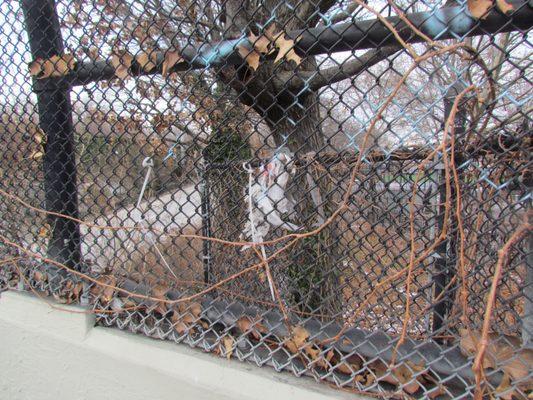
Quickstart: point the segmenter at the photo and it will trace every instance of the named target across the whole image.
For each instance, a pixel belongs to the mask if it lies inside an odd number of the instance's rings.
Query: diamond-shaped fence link
[[[313,377],[349,391],[396,398],[530,398],[533,388],[533,269],[531,223],[531,28],[533,9],[528,1],[364,1],[296,0],[285,1],[121,0],[10,0],[0,4],[0,76],[2,89],[0,135],[0,290],[23,290],[64,303],[79,303],[96,313],[99,324],[187,344],[227,357]]]

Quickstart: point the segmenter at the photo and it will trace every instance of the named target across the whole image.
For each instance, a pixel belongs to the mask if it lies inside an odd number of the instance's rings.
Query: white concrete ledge
[[[297,378],[291,375],[203,353],[185,346],[101,327],[94,327],[94,317],[77,307],[64,307],[73,312],[53,310],[41,300],[27,294],[11,292],[5,292],[0,295],[0,398],[12,400],[26,399],[53,400],[99,399],[130,400],[246,399],[301,400],[355,399],[363,397],[331,389],[306,378]]]

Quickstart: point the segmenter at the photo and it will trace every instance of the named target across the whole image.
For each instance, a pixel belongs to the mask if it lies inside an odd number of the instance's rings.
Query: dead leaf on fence
[[[65,75],[76,67],[76,61],[73,55],[69,54],[64,54],[62,55],[55,55],[47,59],[38,58],[29,64],[29,69],[30,75],[38,79],[53,77],[59,77]]]
[[[437,382],[436,384],[435,382],[436,387],[432,389],[428,390],[426,394],[429,399],[433,399],[438,398],[441,396],[444,396],[448,394],[448,392],[445,387],[441,384]]]
[[[527,377],[531,370],[533,370],[533,350],[522,348],[520,339],[516,337],[507,335],[500,335],[496,333],[489,333],[489,343],[487,346],[483,362],[483,368],[501,369],[514,380],[521,380]],[[459,331],[461,335],[460,346],[461,352],[467,356],[475,356],[479,348],[481,333],[477,331],[473,331],[469,333],[465,328]]]
[[[190,304],[189,309],[192,314],[197,318],[201,315],[202,309],[202,308],[201,304],[197,302],[194,302]]]
[[[300,347],[302,347],[306,342],[310,335],[308,331],[304,328],[300,326],[297,326],[292,329],[292,334],[289,340],[285,341],[285,345],[290,352],[294,354],[298,353]]]
[[[334,351],[333,350],[329,350],[324,356],[320,357],[320,358],[317,362],[317,366],[321,367],[325,369],[329,369],[332,360],[334,355]]]
[[[39,228],[39,231],[38,236],[42,238],[48,238],[50,234],[50,228],[49,224],[45,224]]]
[[[513,5],[508,3],[506,0],[496,0],[496,4],[498,8],[502,13],[507,14],[515,9]]]
[[[154,297],[160,299],[165,299],[166,297],[166,293],[170,290],[168,289],[170,288],[159,285],[152,287],[152,297]],[[163,315],[166,314],[167,310],[166,303],[162,302],[157,302],[156,307],[155,305],[154,311],[156,311]]]
[[[175,309],[174,309],[172,314],[170,318],[174,325],[174,329],[181,335],[189,331],[193,332],[192,324],[196,321],[189,311],[184,316],[183,313]],[[183,303],[178,303],[178,309],[182,304]]]
[[[239,330],[244,333],[248,331],[249,331],[253,324],[250,318],[246,316],[243,316],[236,321],[236,325]]]
[[[390,367],[380,360],[376,360],[369,365],[369,367],[375,375],[378,382],[386,382],[398,386],[402,385],[402,388],[406,393],[411,394],[415,393],[420,387],[420,382],[412,376],[417,371],[412,369],[409,365],[403,363],[392,367]]]
[[[112,276],[109,276],[107,282],[106,282],[109,286],[104,288],[102,296],[102,300],[107,303],[111,301],[113,297],[116,287],[116,278]]]
[[[125,51],[121,53],[112,54],[111,61],[112,64],[115,69],[115,75],[119,78],[124,80],[129,76],[129,72],[131,65],[133,61],[133,56]]]
[[[116,278],[110,275],[105,275],[97,279],[100,284],[95,284],[90,291],[92,295],[99,298],[104,303],[108,303],[112,300],[116,287]],[[104,286],[101,284],[110,285],[108,286]]]
[[[510,359],[506,359],[503,363],[501,369],[507,374],[515,381],[522,380],[528,377],[533,369],[533,350],[529,349],[521,349],[516,351],[514,355]]]
[[[234,340],[232,336],[228,335],[223,338],[223,342],[226,356],[228,360],[230,359],[233,352],[233,350]]]
[[[359,356],[355,355],[351,355],[336,363],[335,369],[345,374],[349,375],[360,370],[363,364],[363,360]]]
[[[258,37],[252,33],[250,33],[248,37],[249,42],[250,42],[256,51],[262,54],[270,54],[274,52],[274,48],[271,45],[271,41],[267,36],[263,35]]]
[[[492,8],[493,2],[492,0],[468,0],[467,5],[468,9],[473,17],[477,19],[485,19],[487,16],[490,9]]]
[[[420,385],[419,381],[413,377],[414,374],[423,370],[423,368],[415,365],[409,362],[403,363],[393,368],[393,374],[403,386],[401,387],[406,393],[413,394],[419,389]]]
[[[45,154],[41,151],[36,151],[32,153],[30,157],[31,157],[31,159],[35,161],[39,161],[44,155]]]
[[[38,282],[44,282],[46,279],[46,275],[41,272],[36,270],[33,274],[33,279]]]
[[[183,61],[183,59],[178,51],[167,51],[165,54],[164,60],[162,68],[162,75],[165,77],[169,73],[170,69],[176,65],[179,62]]]
[[[495,390],[495,394],[501,399],[506,400],[511,400],[513,399],[514,389],[510,390],[512,388],[510,376],[508,374],[504,373],[503,377],[499,385]]]
[[[149,54],[145,52],[142,52],[136,56],[136,61],[139,65],[141,69],[147,72],[149,72],[155,69],[156,65],[154,61],[153,60],[153,51]]]
[[[201,304],[196,302],[191,303],[178,303],[178,313],[175,312],[174,315],[179,314],[183,322],[187,324],[192,324],[196,323],[200,316],[202,311]]]
[[[285,38],[285,34],[282,32],[276,36],[275,41],[275,45],[279,50],[274,63],[276,63],[284,58],[288,61],[294,61],[297,65],[301,65],[301,57],[298,56],[295,51],[294,48],[295,43],[294,40]]]
[[[30,158],[36,161],[40,160],[44,155],[44,144],[46,143],[46,139],[44,134],[40,128],[39,127],[34,136],[34,141],[38,144],[39,148],[39,150],[34,151],[30,156]]]
[[[267,333],[267,328],[262,324],[258,320],[254,321],[248,316],[243,316],[236,321],[236,325],[239,330],[243,333],[250,332],[255,339],[258,340],[261,338],[261,333]]]
[[[350,368],[349,364],[345,363],[346,362],[342,362],[340,363],[339,363],[335,366],[336,370],[347,375],[351,375],[354,371],[355,372],[354,370]]]
[[[260,55],[258,51],[248,49],[248,48],[242,45],[241,45],[237,47],[239,54],[247,63],[249,67],[255,71],[259,67]]]
[[[473,356],[477,353],[479,344],[479,339],[481,336],[481,332],[470,332],[465,329],[459,331],[461,336],[460,343],[460,349],[462,353],[466,356]],[[483,368],[494,368],[496,364],[494,358],[494,350],[489,342],[489,344],[483,362]]]
[[[184,334],[188,329],[188,326],[182,321],[172,321],[175,323],[174,328],[180,335]]]
[[[34,136],[34,139],[36,143],[42,146],[46,143],[46,138],[44,133],[41,128],[37,128],[36,132]]]
[[[319,366],[324,367],[325,364],[325,360],[320,356],[321,350],[312,345],[307,345],[309,346],[305,346],[304,351],[307,356],[312,360],[310,361],[316,362],[316,365]]]

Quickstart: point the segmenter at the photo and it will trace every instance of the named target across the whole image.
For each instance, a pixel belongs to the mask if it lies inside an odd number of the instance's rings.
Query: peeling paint
[[[430,13],[428,19],[422,24],[422,30],[436,40],[442,35],[450,32],[460,36],[464,35],[472,29],[476,22],[464,6],[442,9],[437,9]]]
[[[197,56],[195,57],[199,59],[194,61],[200,61],[205,67],[209,67],[209,66],[223,63],[228,57],[235,53],[238,46],[242,44],[248,46],[250,41],[245,37],[243,36],[237,39],[229,40],[220,42],[213,46],[203,46],[200,48]]]

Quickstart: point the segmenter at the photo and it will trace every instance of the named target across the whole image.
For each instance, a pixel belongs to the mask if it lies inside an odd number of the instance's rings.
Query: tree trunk
[[[253,72],[242,67],[235,71],[230,67],[221,73],[222,79],[236,91],[239,99],[243,104],[252,107],[262,118],[269,128],[277,149],[287,148],[296,156],[321,151],[325,145],[319,108],[319,97],[317,91],[308,91],[304,93],[292,93],[276,80],[277,70],[292,71],[295,67],[287,62],[276,65],[270,60],[262,60],[257,70]],[[285,302],[306,312],[318,312],[331,315],[338,314],[341,310],[342,299],[339,299],[338,278],[335,272],[339,254],[337,243],[339,243],[337,230],[333,223],[317,235],[302,240],[285,254],[273,261],[271,267],[282,296]],[[314,180],[323,200],[324,215],[319,216],[310,192],[309,181],[310,168],[302,165],[290,180],[286,193],[293,198],[296,205],[293,215],[286,217],[307,231],[315,228],[322,218],[326,218],[335,210],[332,201],[326,195],[331,192],[331,183],[326,175]],[[276,10],[276,22],[279,29],[284,31],[303,28],[309,23],[305,14],[311,15],[317,7],[310,3],[297,3],[299,9],[308,9],[297,17],[294,9],[285,6],[292,1],[284,3],[272,0],[266,2],[264,11],[254,14],[258,20],[253,22],[247,19],[246,3],[240,2],[228,1],[227,6],[228,20],[233,24],[228,30],[233,36],[237,36],[255,23],[264,23],[272,14],[269,10]],[[317,66],[314,57],[307,57],[298,68],[301,71],[315,71]],[[264,290],[266,282],[261,282],[261,289],[257,288],[248,295],[269,294]],[[238,191],[246,192],[245,179]],[[277,237],[285,233],[278,230],[272,234]]]

